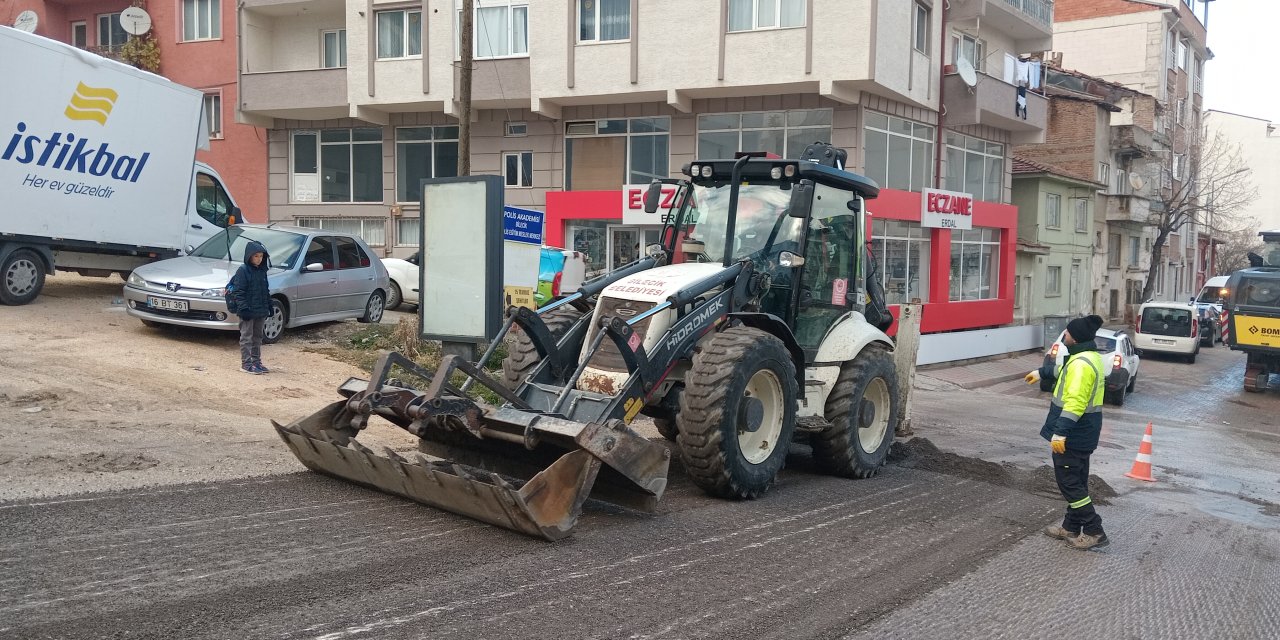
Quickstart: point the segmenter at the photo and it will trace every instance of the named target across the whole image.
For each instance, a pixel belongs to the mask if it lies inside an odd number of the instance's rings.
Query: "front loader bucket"
[[[356,442],[357,428],[351,425],[358,414],[351,410],[352,400],[333,403],[316,413],[285,426],[272,422],[282,439],[298,459],[309,469],[502,527],[554,541],[569,536],[605,462],[616,468],[623,467],[612,453],[626,449],[609,440],[609,451],[603,452],[592,443],[601,440],[601,429],[582,428],[584,447],[569,450],[518,487],[498,474],[445,460],[431,459],[419,453],[412,461],[388,449],[380,454]],[[642,453],[642,463],[625,463],[641,469],[642,486],[629,485],[654,503],[665,487],[666,458]],[[385,416],[421,438],[430,427],[393,416]],[[454,440],[480,440],[462,430],[451,435]]]

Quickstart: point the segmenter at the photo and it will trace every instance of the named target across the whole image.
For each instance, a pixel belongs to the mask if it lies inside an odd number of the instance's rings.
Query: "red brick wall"
[[[1128,14],[1149,11],[1160,11],[1159,7],[1128,0],[1056,0],[1054,7],[1054,18],[1056,22],[1061,22]]]
[[[1050,98],[1049,125],[1045,144],[1018,146],[1013,150],[1016,155],[1062,169],[1071,176],[1086,180],[1095,180],[1096,134],[1101,108],[1090,102],[1057,98]]]

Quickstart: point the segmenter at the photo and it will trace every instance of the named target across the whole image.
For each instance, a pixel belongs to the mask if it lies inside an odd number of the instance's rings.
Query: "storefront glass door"
[[[619,268],[633,262],[642,254],[648,245],[660,242],[661,227],[609,226],[608,243],[608,263],[610,270]]]

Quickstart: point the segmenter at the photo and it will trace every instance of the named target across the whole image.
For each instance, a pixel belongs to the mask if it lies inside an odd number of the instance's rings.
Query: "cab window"
[[[849,287],[855,280],[857,251],[861,246],[857,215],[847,207],[853,196],[852,192],[816,184],[801,276],[801,290],[795,325],[796,339],[806,349],[816,348],[828,329],[856,304],[857,289]]]
[[[201,218],[219,227],[227,228],[232,209],[232,205],[229,197],[226,192],[216,179],[207,174],[197,172],[195,192],[195,205],[196,211]]]

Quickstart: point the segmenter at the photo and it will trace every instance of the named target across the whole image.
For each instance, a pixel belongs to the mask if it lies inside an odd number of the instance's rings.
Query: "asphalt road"
[[[712,500],[679,477],[656,516],[643,516],[589,506],[575,537],[559,543],[542,542],[313,474],[0,504],[0,635],[11,637],[246,637],[617,638],[704,637],[809,638],[838,637],[973,569],[1052,519],[1058,507],[1050,500],[974,481],[892,467],[875,480],[848,481],[791,470],[764,500],[746,503]]]

